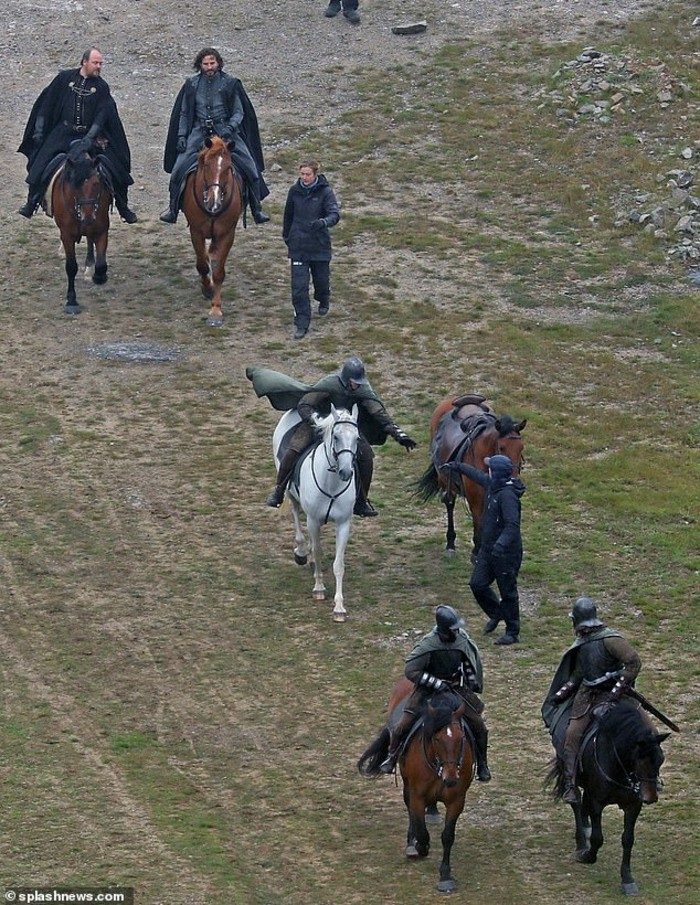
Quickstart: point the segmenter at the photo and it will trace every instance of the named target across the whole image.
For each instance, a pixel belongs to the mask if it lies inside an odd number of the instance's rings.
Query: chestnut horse
[[[65,268],[68,279],[65,312],[71,314],[78,314],[82,309],[78,303],[75,288],[75,279],[78,269],[75,246],[84,236],[87,241],[85,268],[86,275],[92,271],[92,281],[97,284],[104,284],[107,280],[107,266],[106,255],[110,222],[109,211],[113,196],[109,181],[97,158],[87,151],[70,150],[62,168],[54,180],[51,195],[51,214],[59,229],[65,254]]]
[[[440,402],[430,420],[431,464],[416,484],[416,493],[427,501],[442,491],[442,499],[447,511],[446,551],[449,556],[455,553],[454,507],[457,496],[466,497],[473,523],[473,544],[472,559],[476,557],[480,543],[481,527],[486,493],[484,488],[467,477],[439,470],[441,465],[453,460],[469,464],[487,473],[488,468],[484,461],[485,457],[499,454],[507,456],[513,464],[514,475],[518,475],[524,462],[523,450],[524,444],[521,434],[527,423],[526,419],[516,423],[509,414],[498,417],[482,395],[471,394],[459,397],[447,397]]]
[[[197,169],[187,176],[182,202],[182,207],[189,226],[192,244],[196,255],[196,266],[201,278],[203,296],[212,301],[207,322],[208,326],[222,326],[221,288],[225,277],[225,264],[234,241],[237,224],[242,212],[242,193],[240,177],[234,170],[230,153],[231,145],[218,136],[207,137],[199,156]],[[207,240],[210,244],[207,251]]]
[[[437,801],[445,805],[445,823],[441,837],[443,854],[439,870],[438,891],[452,893],[457,885],[451,873],[450,856],[455,837],[456,823],[464,808],[466,793],[473,780],[475,761],[474,744],[462,718],[466,705],[451,691],[436,693],[428,700],[422,726],[409,740],[399,759],[399,767],[403,782],[403,796],[409,819],[405,855],[410,859],[427,857],[431,840],[426,825],[426,810],[429,818],[435,815]],[[386,726],[360,757],[357,767],[363,776],[379,775],[379,766],[387,756],[390,738],[390,730]],[[389,702],[390,721],[394,722],[400,714],[395,713],[411,693],[414,685],[404,677],[397,683]]]

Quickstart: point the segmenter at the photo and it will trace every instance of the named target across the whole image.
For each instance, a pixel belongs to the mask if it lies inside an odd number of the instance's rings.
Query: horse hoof
[[[437,887],[438,891],[445,894],[449,894],[455,891],[457,884],[452,878],[447,880],[442,880],[438,882]]]
[[[417,847],[413,844],[407,844],[405,851],[405,856],[410,859],[418,859],[420,856]]]
[[[308,555],[300,555],[294,552],[294,557],[296,565],[302,566],[306,565],[308,560]]]
[[[92,277],[93,284],[101,285],[106,284],[107,280],[107,274],[99,274],[95,273]]]
[[[312,595],[313,599],[317,601],[323,601],[326,599],[325,595],[325,591],[321,590],[322,591],[313,590]]]
[[[590,864],[595,863],[597,857],[595,853],[590,849],[584,850],[577,850],[574,854],[574,858],[577,862],[582,863]]]
[[[639,889],[635,882],[629,883],[621,883],[621,890],[624,895],[631,896],[635,896],[639,895]]]
[[[347,613],[339,613],[333,612],[333,621],[337,623],[343,623],[347,621]]]
[[[79,304],[75,303],[66,303],[64,308],[64,312],[69,315],[74,316],[79,314],[84,310]]]
[[[224,319],[223,316],[216,316],[214,317],[208,317],[206,323],[207,327],[218,328],[223,327],[224,323]]]
[[[425,815],[425,821],[427,825],[437,825],[442,823],[442,819],[437,809],[437,808],[432,809],[428,808]]]

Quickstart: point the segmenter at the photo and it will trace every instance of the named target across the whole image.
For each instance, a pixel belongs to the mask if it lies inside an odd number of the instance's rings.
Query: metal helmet
[[[350,380],[358,384],[368,384],[364,364],[358,356],[350,356],[343,364],[340,373],[340,379],[344,386],[347,386]]]
[[[597,616],[597,607],[595,602],[591,599],[585,596],[577,599],[574,604],[570,616],[572,618],[574,629],[593,627],[598,627],[604,624]]]
[[[464,621],[453,607],[446,605],[439,605],[435,611],[435,616],[437,628],[439,633],[457,633],[464,622]]]

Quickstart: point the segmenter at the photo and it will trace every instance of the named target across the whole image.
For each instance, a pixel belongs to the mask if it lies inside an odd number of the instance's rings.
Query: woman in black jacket
[[[294,308],[295,339],[302,339],[308,331],[311,315],[309,280],[313,280],[315,300],[319,303],[318,311],[321,316],[328,314],[330,301],[330,279],[331,241],[329,229],[339,222],[340,217],[339,206],[333,191],[325,177],[319,173],[319,164],[313,160],[302,162],[299,168],[299,178],[289,190],[284,212],[283,235],[291,262],[291,277],[292,301]]]

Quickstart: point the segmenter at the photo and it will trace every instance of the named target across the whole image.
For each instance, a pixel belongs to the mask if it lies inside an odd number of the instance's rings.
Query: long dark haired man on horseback
[[[417,718],[423,711],[427,698],[437,692],[451,690],[467,705],[464,716],[474,735],[476,744],[477,778],[486,783],[492,778],[487,761],[488,732],[482,714],[484,706],[478,695],[483,689],[483,669],[478,648],[463,628],[464,621],[452,606],[441,605],[435,609],[436,626],[414,648],[406,659],[405,676],[416,686],[405,704],[403,715],[392,731],[388,755],[379,768],[384,774],[393,772],[403,744]]]
[[[635,650],[619,632],[609,628],[598,618],[596,604],[589,597],[580,597],[574,604],[571,614],[576,640],[563,657],[555,675],[542,708],[543,718],[554,739],[560,736],[563,725],[567,726],[561,753],[566,775],[562,799],[569,804],[578,804],[579,796],[576,780],[577,760],[582,739],[591,722],[593,708],[604,700],[617,701],[624,693],[626,688],[632,686],[641,668],[641,661]]]

